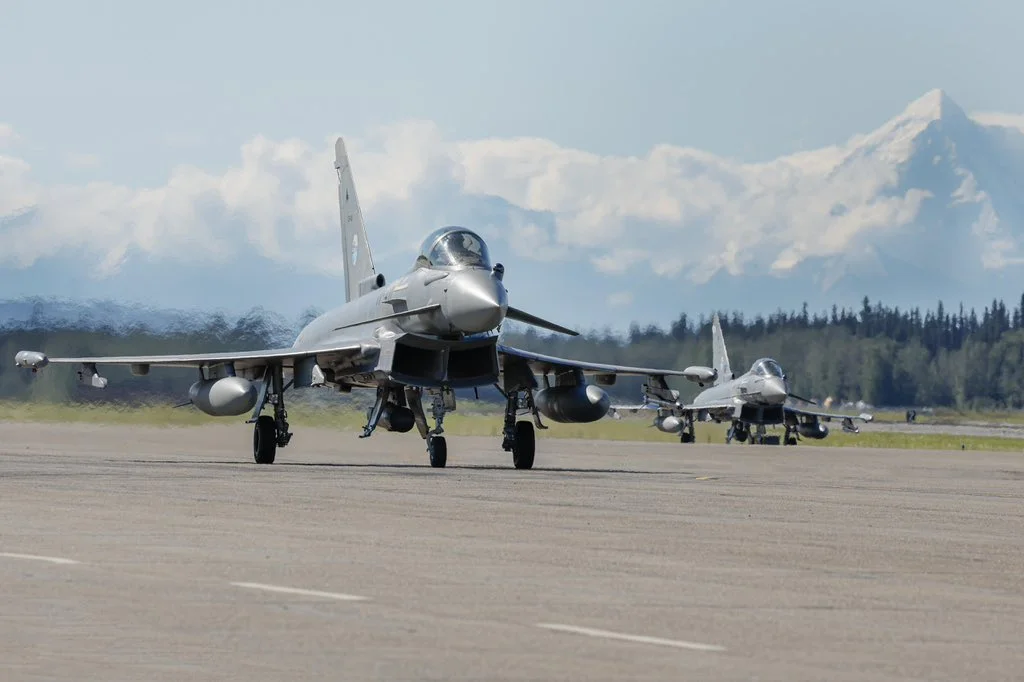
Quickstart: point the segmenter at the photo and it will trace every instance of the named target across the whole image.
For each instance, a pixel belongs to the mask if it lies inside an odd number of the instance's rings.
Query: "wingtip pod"
[[[28,368],[35,370],[42,368],[49,364],[49,359],[44,353],[33,351],[21,350],[15,356],[15,365],[18,367]]]

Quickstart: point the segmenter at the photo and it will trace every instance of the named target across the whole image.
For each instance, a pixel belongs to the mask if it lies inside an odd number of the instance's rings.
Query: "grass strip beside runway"
[[[59,423],[85,423],[179,427],[197,426],[216,423],[245,422],[245,417],[213,418],[191,407],[175,408],[165,405],[127,405],[87,403],[7,402],[0,403],[0,420],[12,422]],[[822,446],[921,449],[1004,451],[1024,451],[1024,439],[995,436],[959,435],[936,433],[896,433],[871,430],[870,424],[859,434],[843,434],[838,423],[832,422],[829,437],[820,441],[806,440],[802,442]],[[537,434],[542,438],[557,438],[654,442],[673,442],[678,437],[655,430],[645,417],[631,417],[620,420],[606,419],[590,424],[560,424],[544,420],[550,428]],[[365,414],[348,407],[327,408],[319,406],[294,404],[289,407],[289,417],[294,428],[311,427],[328,428],[352,432],[360,430],[365,421]],[[446,434],[457,436],[500,436],[501,414],[467,414],[456,412],[445,417]],[[725,424],[698,424],[696,434],[697,443],[725,443]],[[769,429],[769,434],[781,435],[782,431]]]

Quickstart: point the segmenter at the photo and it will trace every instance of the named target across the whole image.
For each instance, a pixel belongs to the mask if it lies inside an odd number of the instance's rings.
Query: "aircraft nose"
[[[474,270],[456,274],[450,283],[445,298],[445,304],[442,310],[452,328],[457,331],[469,334],[486,332],[495,329],[504,319],[508,306],[507,294],[502,282],[487,271],[478,271]]]
[[[784,380],[778,377],[771,376],[764,379],[761,391],[761,397],[764,402],[772,404],[779,404],[784,402],[789,394]]]

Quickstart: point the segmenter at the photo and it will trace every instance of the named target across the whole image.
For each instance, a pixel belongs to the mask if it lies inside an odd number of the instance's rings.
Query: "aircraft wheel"
[[[680,436],[681,443],[695,443],[695,435],[685,432]]]
[[[535,433],[533,423],[528,421],[518,421],[515,426],[515,441],[513,445],[513,464],[516,469],[530,469],[533,467],[535,455]]]
[[[257,464],[271,464],[275,461],[277,445],[277,429],[274,417],[267,415],[262,415],[257,420],[254,427],[253,443],[254,459]]]
[[[429,436],[427,444],[430,466],[434,468],[442,468],[446,467],[447,453],[446,439],[442,436]]]
[[[785,441],[785,445],[793,446],[797,445],[798,442],[796,437],[794,436],[788,436]]]

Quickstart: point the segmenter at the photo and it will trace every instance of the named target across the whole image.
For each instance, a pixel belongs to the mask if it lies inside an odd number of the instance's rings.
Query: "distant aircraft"
[[[678,392],[671,391],[671,396],[652,399],[645,394],[643,404],[633,406],[613,406],[609,412],[614,418],[622,418],[618,413],[623,411],[656,410],[653,426],[666,433],[678,433],[682,443],[694,443],[694,421],[731,422],[726,440],[761,444],[779,440],[766,435],[766,425],[784,425],[785,431],[784,444],[795,445],[800,437],[823,439],[828,435],[828,428],[820,422],[841,419],[844,432],[859,433],[853,420],[872,421],[871,414],[846,415],[825,410],[797,407],[785,402],[790,398],[811,405],[815,404],[790,392],[786,377],[779,363],[769,357],[756,360],[748,372],[738,377],[732,373],[719,319],[716,313],[712,322],[713,345],[713,367],[691,366],[682,371],[685,377],[701,386],[711,385],[696,396],[691,404],[678,403]]]
[[[338,256],[344,260],[346,303],[316,318],[303,329],[290,348],[177,355],[48,358],[42,351],[19,351],[14,362],[35,372],[49,364],[77,364],[80,382],[101,389],[108,384],[96,367],[103,364],[129,365],[133,375],[147,375],[153,366],[197,368],[200,378],[189,388],[190,403],[211,416],[236,416],[251,412],[254,460],[260,464],[274,463],[277,448],[288,446],[291,437],[284,397],[287,389],[328,385],[345,394],[355,388],[373,388],[377,393],[361,437],[369,437],[379,425],[389,431],[408,432],[415,426],[426,443],[431,467],[445,467],[448,456],[442,421],[456,406],[454,389],[495,385],[506,399],[501,447],[511,453],[515,468],[532,469],[535,452],[535,428],[544,428],[539,415],[560,422],[594,422],[606,416],[611,401],[600,385],[612,385],[619,374],[647,376],[647,396],[664,398],[670,395],[665,376],[682,376],[683,372],[582,362],[543,355],[498,344],[498,329],[505,318],[567,334],[574,332],[509,305],[501,263],[492,265],[486,244],[476,232],[460,227],[442,227],[426,236],[411,271],[390,283],[374,267],[345,144],[340,137],[335,144],[342,241]],[[429,398],[434,427],[429,428],[423,404],[424,393]],[[543,387],[539,387],[535,372],[543,376]],[[528,413],[533,421],[516,419]],[[595,383],[588,384],[585,375],[593,376]]]

